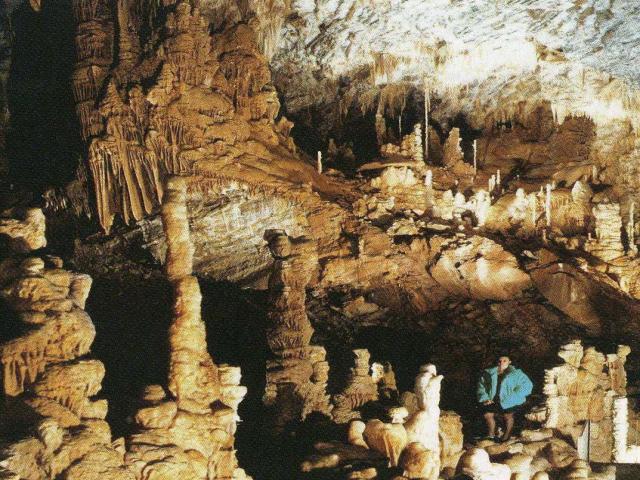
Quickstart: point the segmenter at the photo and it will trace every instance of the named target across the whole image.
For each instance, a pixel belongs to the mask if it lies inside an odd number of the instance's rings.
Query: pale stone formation
[[[614,398],[619,395],[624,395],[626,391],[626,375],[623,367],[630,349],[625,346],[619,346],[618,353],[605,356],[591,347],[584,349],[580,341],[577,340],[562,347],[558,355],[566,363],[545,371],[545,381],[543,392],[546,398],[544,406],[535,409],[527,415],[529,419],[543,423],[545,428],[553,428],[569,436],[577,439],[583,430],[584,421],[590,420],[591,428],[597,435],[592,434],[590,452],[592,460],[602,462],[611,461],[613,440],[616,428],[614,420]],[[605,373],[605,366],[609,371]]]
[[[433,201],[433,216],[445,220],[452,220],[454,217],[455,201],[453,192],[449,190],[444,191],[440,197],[434,196]]]
[[[472,198],[471,202],[473,206],[473,210],[476,217],[477,222],[478,226],[484,226],[486,222],[489,215],[489,211],[491,207],[491,197],[488,191],[481,189],[476,192]]]
[[[7,212],[8,218],[0,218],[0,241],[6,240],[10,249],[18,253],[25,253],[42,248],[46,246],[45,227],[45,217],[41,209],[31,208],[21,212],[14,210]]]
[[[403,469],[405,478],[416,479],[437,480],[439,477],[439,470],[440,460],[437,453],[424,447],[420,442],[411,442],[404,450],[400,458],[399,466]]]
[[[625,396],[615,398],[613,406],[613,444],[612,453],[613,461],[617,463],[640,463],[640,445],[629,445],[628,400]]]
[[[467,204],[465,196],[460,192],[456,192],[454,199],[454,204],[453,215],[455,219],[460,220],[462,215],[467,209]]]
[[[361,418],[358,409],[367,403],[378,400],[378,390],[373,378],[369,374],[370,368],[369,363],[370,355],[367,349],[357,349],[353,350],[355,365],[351,369],[345,389],[340,393],[333,396],[332,401],[334,407],[332,413],[333,419],[338,423],[345,423],[353,419]]]
[[[470,476],[475,479],[480,480],[511,480],[511,476],[512,472],[508,466],[491,462],[487,451],[481,448],[471,448],[462,455],[457,466],[457,473],[463,473]]]
[[[368,449],[369,447],[364,439],[363,435],[365,431],[366,427],[365,423],[359,420],[354,420],[350,422],[348,432],[348,443],[352,445],[361,446]]]
[[[408,442],[408,434],[403,425],[399,423],[384,423],[376,418],[367,422],[366,427],[363,433],[363,438],[370,449],[381,453],[389,459],[389,466],[397,466],[401,454]]]
[[[120,480],[134,480],[134,474],[124,465],[122,452],[113,447],[109,425],[104,420],[107,414],[107,400],[92,399],[100,391],[105,372],[102,362],[80,358],[88,353],[95,336],[95,328],[84,308],[91,284],[91,277],[63,270],[61,259],[49,256],[21,258],[17,256],[0,260],[0,295],[24,326],[23,335],[0,345],[0,360],[3,365],[3,390],[6,397],[14,397],[11,403],[18,411],[29,412],[28,420],[33,436],[4,442],[0,455],[0,474],[2,478],[41,480],[57,478],[97,480],[101,478]],[[14,253],[24,254],[46,245],[42,211],[30,210],[17,220],[4,219],[0,227]],[[13,416],[8,402],[2,415]],[[8,317],[5,322],[13,321]]]
[[[168,382],[169,396],[161,386],[148,386],[143,397],[143,406],[134,417],[139,431],[129,438],[125,459],[138,478],[178,478],[191,480],[240,479],[248,478],[237,462],[234,447],[234,435],[238,418],[236,408],[246,392],[245,388],[239,385],[241,374],[237,367],[215,365],[207,350],[205,326],[200,312],[201,294],[197,278],[191,274],[193,249],[190,239],[186,199],[187,189],[186,180],[181,177],[170,177],[165,181],[163,206],[161,211],[167,244],[166,272],[174,292],[173,320],[169,329],[169,344],[170,348]]]
[[[306,297],[305,288],[310,281],[317,267],[317,255],[314,243],[306,237],[289,238],[284,231],[270,230],[264,234],[275,261],[269,283],[269,304],[267,334],[267,341],[273,357],[267,360],[266,386],[263,401],[269,407],[276,427],[280,427],[291,421],[304,420],[309,413],[318,412],[329,415],[331,411],[330,398],[326,393],[329,366],[325,359],[327,353],[323,347],[310,345],[313,329],[307,316],[305,303]]]
[[[418,180],[415,175],[413,169],[406,167],[390,167],[385,169],[379,177],[372,179],[371,184],[373,188],[390,189],[396,187],[412,187],[418,183]]]
[[[442,375],[437,375],[435,365],[429,364],[421,367],[420,371],[415,380],[414,391],[417,399],[418,411],[409,417],[405,425],[408,436],[408,440],[412,443],[416,442],[421,444],[425,448],[433,453],[434,458],[437,458],[437,465],[433,466],[436,471],[440,472],[440,443],[439,430],[440,410],[439,406]]]
[[[579,181],[576,181],[571,190],[571,196],[574,202],[581,204],[588,205],[593,197],[593,191],[587,183]]]
[[[629,254],[634,257],[638,252],[638,248],[636,244],[635,221],[634,214],[635,216],[635,202],[632,200],[629,207],[628,220],[626,227],[627,237],[628,238]]]
[[[422,126],[419,122],[414,125],[413,136],[413,142],[414,140],[412,156],[413,160],[417,162],[424,163],[424,152],[422,134]]]
[[[487,238],[478,236],[440,240],[431,239],[431,243],[441,252],[434,263],[428,267],[429,272],[436,281],[448,291],[455,295],[461,295],[472,298],[507,300],[520,295],[531,285],[531,279],[525,272],[521,270],[515,257],[498,244]]]
[[[272,85],[268,62],[260,51],[259,36],[245,23],[220,30],[213,36],[199,2],[180,0],[145,2],[109,2],[105,0],[78,0],[73,2],[73,11],[77,26],[75,42],[77,59],[71,77],[76,110],[88,152],[88,168],[95,191],[97,217],[104,230],[109,231],[117,215],[129,224],[150,214],[161,204],[163,192],[163,176],[193,174],[216,179],[240,179],[256,187],[282,182],[282,178],[295,179],[296,183],[325,182],[313,166],[301,162],[290,134],[293,124],[285,118],[276,119],[280,106],[277,93]],[[164,13],[154,21],[140,17],[157,9]],[[152,31],[143,36],[139,30],[142,22],[150,25]],[[268,170],[263,168],[265,162],[271,166]]]
[[[452,411],[441,411],[439,422],[440,454],[440,466],[441,470],[450,469],[455,468],[463,451],[464,438],[463,435],[463,425],[460,415]]]
[[[460,147],[460,132],[458,128],[453,128],[450,132],[445,142],[443,160],[445,166],[452,168],[464,162],[463,153]]]
[[[592,213],[595,219],[595,225],[596,239],[584,245],[586,250],[604,261],[610,261],[624,255],[624,250],[621,237],[622,227],[622,218],[620,212],[620,205],[617,203],[599,203],[594,206]]]
[[[392,401],[398,397],[398,392],[395,375],[392,366],[389,362],[380,363],[375,361],[371,366],[371,376],[378,389],[379,397],[382,400]]]
[[[380,151],[383,158],[394,161],[407,161],[414,162],[417,168],[422,168],[424,165],[424,158],[422,136],[422,127],[420,123],[416,123],[411,133],[403,137],[399,145],[389,143],[381,146]]]

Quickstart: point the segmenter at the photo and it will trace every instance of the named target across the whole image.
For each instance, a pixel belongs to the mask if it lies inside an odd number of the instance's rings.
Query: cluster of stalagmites
[[[546,401],[527,415],[533,421],[541,422],[545,428],[552,429],[572,438],[579,438],[584,430],[585,421],[589,421],[591,430],[590,447],[590,456],[594,461],[606,463],[613,460],[612,450],[615,426],[614,405],[618,398],[626,397],[627,380],[624,366],[630,351],[629,347],[620,345],[616,353],[605,355],[590,347],[585,349],[579,340],[563,346],[558,355],[565,363],[556,367],[546,370],[543,391]]]
[[[627,411],[625,361],[630,349],[621,345],[616,353],[604,355],[592,348],[583,349],[581,341],[575,341],[561,348],[559,355],[566,363],[548,370],[544,388],[546,403],[528,415],[532,421],[543,423],[539,429],[523,429],[519,435],[499,444],[491,440],[481,440],[472,446],[463,442],[462,425],[459,416],[452,412],[441,412],[439,407],[442,376],[437,374],[435,365],[424,365],[415,379],[414,391],[401,394],[400,404],[387,405],[385,416],[366,421],[351,420],[345,441],[349,446],[339,447],[335,444],[320,444],[301,466],[303,472],[321,468],[330,468],[345,472],[345,478],[376,478],[380,470],[389,467],[403,472],[394,479],[448,479],[463,474],[479,480],[546,480],[553,478],[564,480],[577,479],[614,480],[616,467],[601,467],[594,472],[589,462],[584,460],[585,448],[590,448],[591,461],[604,462],[638,462],[640,446],[628,444],[630,426]],[[590,424],[591,445],[586,439],[587,420]],[[356,351],[356,357],[367,358],[367,351]],[[360,466],[352,468],[356,457]],[[380,456],[386,460],[386,465],[381,465]]]
[[[0,361],[2,365],[3,391],[7,401],[2,416],[2,431],[15,437],[18,432],[24,432],[23,439],[5,443],[0,453],[0,474],[3,478],[36,480],[57,478],[74,479],[108,478],[134,480],[134,475],[124,465],[124,445],[121,440],[112,442],[110,427],[104,420],[107,413],[107,401],[92,399],[100,390],[105,371],[103,364],[96,360],[84,358],[89,352],[95,336],[95,329],[84,308],[91,284],[90,277],[64,270],[60,257],[37,255],[36,250],[45,246],[44,217],[39,210],[28,210],[24,215],[0,220],[0,233],[15,249],[13,254],[0,262],[0,295],[11,313],[5,312],[5,329],[21,333],[0,346]]]
[[[584,271],[605,273],[623,291],[637,297],[640,291],[636,273],[640,265],[637,259],[635,209],[633,197],[626,201],[624,210],[619,203],[610,199],[621,197],[614,189],[594,194],[594,187],[601,183],[597,167],[585,160],[577,164],[568,160],[544,171],[548,180],[540,180],[541,175],[525,180],[513,172],[514,163],[499,158],[500,152],[491,152],[493,170],[486,165],[478,168],[477,152],[491,148],[486,138],[474,143],[474,167],[466,163],[460,145],[460,131],[453,127],[444,145],[441,166],[416,161],[417,156],[403,162],[395,158],[366,164],[359,169],[363,174],[378,172],[368,183],[362,185],[363,195],[353,203],[353,212],[358,218],[385,228],[387,234],[393,237],[419,236],[431,233],[443,233],[470,228],[509,233],[521,239],[538,239],[545,244],[550,242],[558,248],[571,250],[584,257]],[[388,156],[389,146],[383,146],[382,157]],[[507,144],[507,149],[517,147]],[[501,161],[505,166],[501,173]]]
[[[240,385],[241,376],[239,367],[214,364],[207,350],[205,327],[200,314],[201,295],[197,279],[191,274],[193,253],[187,218],[185,180],[172,178],[168,182],[162,213],[168,245],[166,273],[174,289],[174,317],[169,331],[170,365],[167,390],[158,384],[147,387],[135,419],[138,430],[124,442],[122,438],[112,442],[109,425],[105,422],[107,401],[91,399],[100,391],[105,371],[103,364],[96,360],[82,358],[89,352],[95,336],[94,326],[83,308],[91,285],[90,277],[62,270],[62,262],[58,257],[14,255],[0,262],[0,295],[15,314],[20,325],[11,326],[22,334],[0,346],[4,395],[24,404],[32,424],[22,427],[34,434],[5,446],[0,454],[0,472],[4,478],[34,480],[59,478],[70,479],[148,479],[173,478],[201,480],[250,478],[237,465],[234,447],[238,405],[246,394],[246,388]],[[43,216],[31,210],[22,220],[0,219],[0,232],[19,244],[19,252],[26,253],[27,246],[38,248],[45,245]],[[4,415],[2,427],[15,435],[16,427],[8,414]]]

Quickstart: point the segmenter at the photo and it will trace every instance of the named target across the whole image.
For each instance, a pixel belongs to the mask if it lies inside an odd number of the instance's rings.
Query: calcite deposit
[[[267,361],[266,372],[266,388],[263,401],[273,411],[275,424],[281,426],[293,421],[302,421],[312,412],[330,414],[331,408],[326,390],[330,365],[326,361],[326,352],[323,347],[310,345],[313,329],[307,316],[305,304],[305,289],[317,267],[317,256],[314,243],[308,238],[291,239],[282,231],[266,231],[265,236],[275,260],[273,271],[269,280],[269,297],[270,309],[268,313],[267,342],[273,357]]]

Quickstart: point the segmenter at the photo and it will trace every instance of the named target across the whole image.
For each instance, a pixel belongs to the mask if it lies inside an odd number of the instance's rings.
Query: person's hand
[[[484,401],[483,404],[485,406],[486,406],[490,405],[494,403],[492,400],[486,400],[488,401]]]

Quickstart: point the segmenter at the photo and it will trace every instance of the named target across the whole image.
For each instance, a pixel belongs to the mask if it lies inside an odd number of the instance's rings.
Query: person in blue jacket
[[[503,415],[505,424],[505,432],[500,440],[505,441],[510,438],[514,423],[514,414],[521,405],[525,403],[527,396],[531,394],[533,385],[528,376],[521,370],[513,366],[509,357],[505,355],[499,357],[497,366],[484,370],[478,382],[477,389],[477,398],[487,426],[488,437],[495,438],[496,434],[496,415]]]

